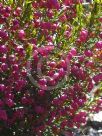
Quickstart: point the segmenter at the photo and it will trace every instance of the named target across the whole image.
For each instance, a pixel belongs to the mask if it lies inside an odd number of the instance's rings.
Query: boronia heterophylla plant
[[[15,0],[1,0],[0,3],[0,136],[13,136],[11,135],[22,136],[24,135],[29,136],[58,136],[65,133],[69,136],[75,135],[70,130],[74,128],[81,128],[86,123],[89,112],[96,113],[102,109],[101,89],[102,75],[102,52],[101,54],[102,46],[102,14],[101,16],[102,8],[101,3],[102,1],[96,0],[92,3],[86,4],[82,0]]]

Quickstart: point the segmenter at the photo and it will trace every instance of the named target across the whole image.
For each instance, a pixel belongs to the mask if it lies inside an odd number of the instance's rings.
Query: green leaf
[[[8,4],[10,5],[13,4],[13,0],[9,0]]]
[[[26,0],[26,4],[32,3],[32,1],[30,0]]]

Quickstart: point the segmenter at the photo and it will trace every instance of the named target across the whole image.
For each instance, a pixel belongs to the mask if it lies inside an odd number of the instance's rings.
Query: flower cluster
[[[96,2],[86,8],[82,5],[83,0],[31,0],[17,1],[5,1],[0,3],[0,133],[4,136],[9,135],[7,134],[21,136],[25,134],[38,136],[49,135],[58,135],[65,130],[80,126],[85,124],[87,116],[90,111],[94,113],[102,109],[101,88],[94,89],[96,88],[94,87],[100,85],[102,78],[102,53],[97,53],[102,51],[102,17],[100,16],[101,12],[101,5]]]

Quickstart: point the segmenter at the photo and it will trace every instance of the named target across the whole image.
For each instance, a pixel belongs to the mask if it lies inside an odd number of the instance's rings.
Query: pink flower
[[[102,73],[100,73],[96,75],[93,77],[93,80],[97,83],[101,81],[102,81]]]
[[[18,37],[21,41],[22,40],[24,39],[26,34],[25,34],[24,30],[19,30],[18,33]]]
[[[2,63],[1,68],[3,72],[4,72],[8,70],[8,66],[7,63]]]
[[[85,42],[87,40],[88,36],[88,31],[84,29],[82,30],[81,30],[80,34],[79,38],[80,36],[79,40],[80,38],[81,42]]]
[[[39,90],[38,93],[40,96],[44,96],[45,94],[45,90]]]
[[[7,119],[7,114],[5,110],[0,110],[0,120],[2,120],[6,121]]]
[[[6,45],[0,45],[0,54],[3,53],[7,53],[7,49]]]
[[[0,84],[0,92],[4,92],[5,90],[5,85],[4,84]]]
[[[75,48],[72,48],[70,51],[70,52],[74,57],[77,53],[77,52]]]
[[[74,120],[74,122],[81,123],[85,123],[86,121],[86,114],[87,116],[86,112],[79,112],[79,113],[75,115]]]
[[[91,50],[85,50],[84,54],[88,57],[91,57],[93,54]]]
[[[0,38],[4,39],[2,40],[7,40],[8,39],[8,35],[4,30],[0,30]]]
[[[72,5],[73,4],[73,0],[64,0],[64,4],[67,5]]]
[[[96,48],[98,49],[102,49],[102,41],[98,41],[95,45]]]
[[[8,106],[9,108],[10,106],[10,108],[14,106],[14,103],[12,99],[6,99],[5,101]]]
[[[47,6],[52,9],[57,9],[57,11],[60,7],[60,5],[58,1],[58,0],[48,0]]]

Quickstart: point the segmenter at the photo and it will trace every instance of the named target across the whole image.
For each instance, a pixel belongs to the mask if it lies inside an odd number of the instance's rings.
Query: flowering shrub
[[[82,127],[86,122],[87,117],[90,112],[95,113],[102,109],[101,89],[102,73],[102,26],[101,5],[99,0],[94,2],[93,4],[85,5],[82,0],[19,0],[15,1],[11,0],[5,1],[5,0],[0,3],[0,128],[1,136],[15,135],[18,136],[28,135],[35,136],[55,136],[59,135],[65,131],[75,127]],[[70,131],[68,135],[73,135]]]

